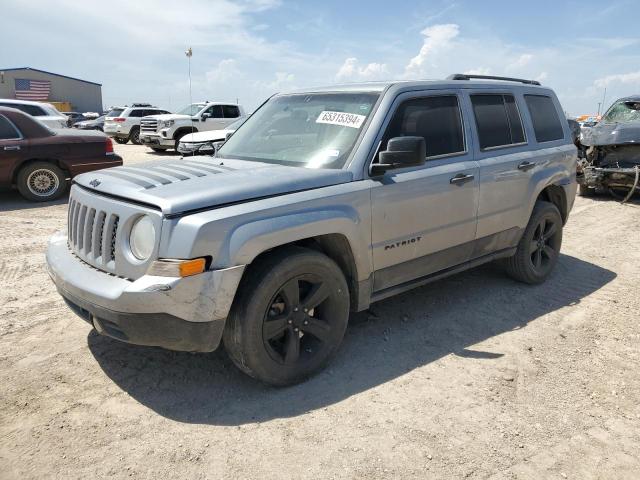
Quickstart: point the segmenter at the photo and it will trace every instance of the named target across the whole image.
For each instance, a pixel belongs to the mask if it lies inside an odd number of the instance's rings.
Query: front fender
[[[259,255],[273,248],[307,238],[330,234],[339,234],[344,236],[350,244],[360,281],[368,277],[370,268],[367,254],[369,250],[367,244],[366,229],[363,230],[360,217],[355,209],[346,206],[315,210],[300,211],[272,218],[267,218],[254,221],[238,226],[230,234],[223,250],[219,252],[222,260],[229,265],[244,265],[249,264]]]

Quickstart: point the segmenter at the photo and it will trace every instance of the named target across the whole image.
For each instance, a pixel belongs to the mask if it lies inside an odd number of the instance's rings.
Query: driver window
[[[220,105],[215,105],[210,107],[203,113],[210,115],[208,116],[211,118],[223,118],[223,113],[222,106]]]
[[[380,151],[386,150],[387,141],[391,138],[405,136],[421,136],[425,138],[427,153],[427,159],[437,156],[464,153],[465,149],[462,119],[457,96],[453,95],[417,98],[408,100],[400,105],[388,127],[382,140]]]

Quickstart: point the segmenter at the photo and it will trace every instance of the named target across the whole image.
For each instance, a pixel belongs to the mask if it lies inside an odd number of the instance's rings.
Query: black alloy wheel
[[[331,320],[327,317],[331,314],[331,308],[325,304],[331,292],[323,279],[314,275],[302,275],[286,282],[274,297],[264,318],[262,335],[264,344],[271,357],[277,362],[288,365],[302,364],[307,363],[325,350],[330,339]]]

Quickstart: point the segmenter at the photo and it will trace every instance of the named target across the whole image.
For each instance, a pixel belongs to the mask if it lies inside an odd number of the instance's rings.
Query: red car
[[[122,158],[114,153],[112,141],[101,132],[70,129],[52,130],[32,117],[16,109],[0,107],[0,189],[8,189],[17,188],[24,198],[34,201],[48,201],[58,198],[65,192],[72,177],[81,173],[122,165]]]

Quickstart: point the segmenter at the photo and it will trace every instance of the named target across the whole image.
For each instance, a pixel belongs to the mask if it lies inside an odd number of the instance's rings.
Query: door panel
[[[380,136],[380,149],[385,150],[388,139],[397,136],[424,136],[427,147],[427,160],[422,166],[389,171],[377,181],[371,191],[372,213],[372,253],[374,268],[374,291],[379,291],[467,261],[472,253],[476,230],[479,187],[479,167],[472,157],[470,142],[471,137],[458,92],[453,90],[437,92],[415,92],[403,94],[394,102],[393,113],[383,128],[384,134]]]
[[[469,90],[466,98],[476,134],[480,136],[475,145],[475,157],[480,169],[480,185],[477,232],[476,236],[478,240],[506,232],[512,232],[507,238],[520,238],[512,234],[527,225],[528,218],[523,209],[529,205],[530,185],[534,174],[540,167],[535,153],[530,150],[530,132],[524,120],[524,102],[521,95],[514,91],[494,90]],[[482,110],[474,111],[473,98],[479,99],[476,106],[485,109],[483,115]],[[502,98],[504,102],[499,105],[486,99]],[[478,254],[492,253],[482,248],[477,250]],[[483,242],[487,245],[492,245],[496,242]],[[483,119],[485,123],[479,126]]]
[[[479,169],[474,161],[463,161],[434,166],[428,166],[418,170],[399,173],[388,173],[377,186],[372,189],[372,210],[373,228],[372,237],[373,259],[375,271],[374,286],[375,291],[418,278],[466,261],[470,258],[476,231],[476,219],[479,185],[478,179]],[[450,184],[451,179],[459,174],[474,175],[473,179],[461,185]]]

